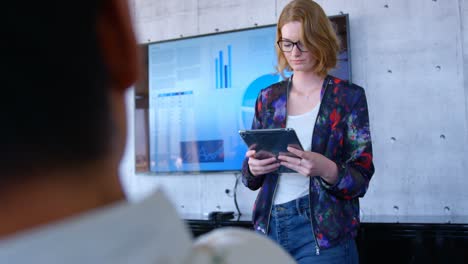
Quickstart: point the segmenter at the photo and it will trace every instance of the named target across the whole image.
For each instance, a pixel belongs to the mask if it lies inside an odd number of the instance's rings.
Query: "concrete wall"
[[[465,190],[468,162],[468,0],[374,0],[317,0],[329,16],[348,12],[350,20],[352,66],[353,82],[365,87],[368,99],[374,148],[376,171],[367,194],[361,201],[363,216],[385,215],[408,216],[426,215],[437,216],[452,216],[468,214],[468,194]],[[275,23],[278,15],[288,0],[238,0],[176,0],[170,1],[132,0],[134,19],[139,41],[143,43]],[[137,200],[143,197],[157,186],[166,189],[175,205],[184,213],[207,213],[213,210],[234,210],[233,200],[224,190],[233,190],[236,174],[182,175],[135,175],[133,166],[133,124],[131,119],[127,154],[122,164],[122,180],[131,199]],[[239,184],[238,201],[242,212],[250,213],[256,194]],[[133,99],[129,93],[129,116],[133,115]]]
[[[466,123],[464,124],[468,124],[468,0],[460,0],[460,5],[459,10],[460,8],[461,26],[462,43],[463,57],[463,67],[464,85],[465,99]],[[465,152],[465,168],[468,168],[468,156]],[[467,175],[467,173],[464,174]]]

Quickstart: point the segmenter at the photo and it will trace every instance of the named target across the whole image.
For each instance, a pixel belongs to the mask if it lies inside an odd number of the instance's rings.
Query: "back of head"
[[[287,264],[296,262],[284,249],[267,237],[246,229],[231,227],[227,227],[214,230],[197,238],[194,244],[194,252],[191,263],[225,263],[227,264],[242,263],[246,264],[253,263]]]
[[[307,48],[312,54],[316,61],[314,68],[314,72],[322,77],[327,74],[329,70],[335,67],[337,62],[337,56],[340,47],[336,33],[330,21],[322,8],[315,2],[311,0],[293,0],[285,6],[280,15],[277,25],[277,30],[276,41],[282,39],[281,29],[287,23],[296,21],[301,23],[302,27],[302,40]],[[291,70],[283,53],[277,46],[276,48],[278,62],[277,71],[282,73],[286,70]]]
[[[0,180],[3,182],[11,180],[6,175],[26,175],[28,171],[43,168],[52,168],[58,166],[72,167],[83,162],[98,159],[106,152],[110,144],[110,133],[109,102],[107,90],[108,82],[107,70],[101,57],[96,31],[97,15],[102,4],[100,0],[54,1],[8,1],[2,4],[3,14],[0,19],[2,27],[2,53],[1,57],[2,91],[0,106],[0,118],[2,125],[0,132]]]

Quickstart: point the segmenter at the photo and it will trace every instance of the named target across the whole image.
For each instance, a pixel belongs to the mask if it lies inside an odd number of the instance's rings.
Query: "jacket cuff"
[[[320,181],[323,187],[328,190],[337,190],[340,182],[344,176],[344,175],[346,172],[346,167],[345,163],[335,162],[336,166],[337,164],[338,172],[338,178],[335,184],[330,184],[327,182],[321,177],[320,176]]]
[[[246,158],[243,163],[242,170],[243,177],[245,178],[246,182],[247,183],[251,183],[255,181],[257,177],[254,176],[251,172],[248,165],[248,159]]]

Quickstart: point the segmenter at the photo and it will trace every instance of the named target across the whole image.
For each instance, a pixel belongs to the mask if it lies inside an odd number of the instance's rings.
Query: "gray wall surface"
[[[353,82],[365,88],[368,97],[376,172],[365,197],[361,199],[362,216],[388,215],[397,216],[443,216],[455,218],[460,215],[468,215],[468,196],[466,179],[468,164],[468,0],[327,0],[318,0],[328,15],[349,13],[351,45]],[[286,0],[182,0],[165,1],[147,0],[133,0],[131,4],[138,40],[143,43],[276,23],[280,11],[290,1]],[[136,200],[143,198],[157,186],[165,189],[181,213],[205,214],[213,210],[235,210],[232,196],[225,193],[226,189],[233,190],[236,174],[164,175],[136,175],[134,171],[133,96],[131,91],[128,96],[129,128],[129,142],[126,155],[122,163],[122,181],[130,198]],[[250,213],[256,194],[240,184],[238,188],[238,201],[242,213]]]

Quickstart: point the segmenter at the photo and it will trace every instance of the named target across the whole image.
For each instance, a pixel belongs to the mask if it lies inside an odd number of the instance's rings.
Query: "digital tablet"
[[[287,147],[293,147],[297,149],[303,150],[303,149],[295,131],[291,128],[279,128],[277,129],[270,129],[248,130],[240,130],[239,134],[249,149],[256,150],[255,158],[259,159],[263,159],[272,157],[276,157],[280,154],[296,157],[298,157],[292,153],[287,151]],[[279,172],[296,172],[283,166],[279,167]]]

